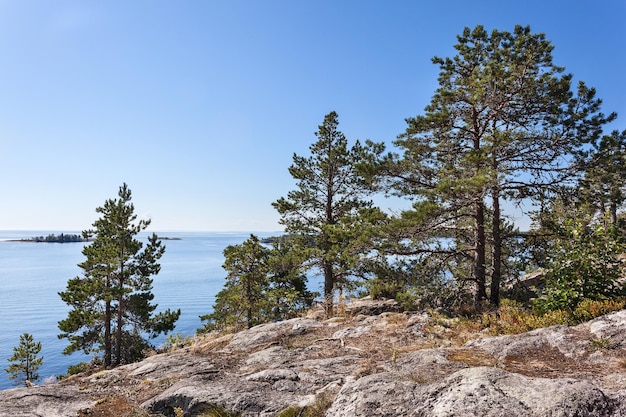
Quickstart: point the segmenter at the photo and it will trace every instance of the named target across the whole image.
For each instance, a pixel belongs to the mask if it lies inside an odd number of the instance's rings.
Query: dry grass
[[[352,374],[358,378],[373,374],[380,372],[384,370],[382,367],[380,362],[373,357],[366,357],[357,362],[357,366]]]
[[[198,355],[207,354],[207,353],[217,351],[225,348],[232,339],[234,335],[232,334],[220,335],[222,334],[208,334],[197,338],[190,348],[190,353]]]
[[[330,393],[323,393],[318,395],[313,403],[304,407],[293,406],[287,409],[278,414],[277,417],[323,417],[325,413],[332,405],[334,398]]]
[[[604,371],[597,367],[581,361],[577,359],[567,357],[557,348],[545,345],[531,351],[526,351],[523,355],[517,356],[509,356],[503,359],[499,365],[499,367],[507,371],[521,374],[526,376],[533,377],[553,378],[560,377],[577,377]]]
[[[116,417],[131,416],[138,417],[149,416],[146,412],[139,408],[137,404],[132,404],[125,398],[121,397],[107,398],[98,399],[95,406],[86,410],[80,410],[78,413],[78,417]]]
[[[484,335],[493,336],[524,333],[535,329],[558,325],[575,325],[626,307],[626,299],[600,301],[584,300],[573,312],[564,310],[549,311],[541,315],[531,309],[509,300],[502,300],[501,306],[495,311],[490,311],[463,317],[448,318],[434,313],[432,319],[425,331],[433,335],[451,340],[460,343]]]
[[[213,404],[209,404],[204,407],[204,410],[197,415],[197,417],[237,417],[241,416],[241,413],[231,412],[218,405]]]
[[[414,372],[409,376],[409,380],[416,383],[421,384],[430,384],[439,381],[447,376],[453,372]]]
[[[492,367],[497,365],[498,363],[497,359],[490,354],[479,349],[473,349],[461,348],[459,349],[452,349],[447,352],[446,358],[451,361],[463,363],[471,367],[488,366]]]

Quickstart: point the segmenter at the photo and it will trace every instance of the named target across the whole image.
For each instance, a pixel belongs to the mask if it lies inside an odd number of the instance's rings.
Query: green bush
[[[581,302],[576,308],[573,313],[574,319],[577,323],[585,322],[614,311],[618,311],[624,309],[626,306],[626,298],[620,297],[620,298],[609,300],[600,300],[602,301],[586,299]]]
[[[626,249],[620,241],[618,233],[612,226],[607,226],[602,223],[595,225],[585,225],[580,222],[569,221],[564,226],[564,237],[555,245],[555,254],[552,260],[547,277],[546,286],[542,297],[535,304],[536,308],[543,313],[550,311],[563,309],[574,312],[584,299],[602,301],[614,299],[626,294],[617,280],[623,276],[623,264],[618,258]]]
[[[190,345],[193,341],[193,337],[184,335],[180,333],[176,332],[177,333],[167,335],[160,350],[165,351],[170,350],[175,348],[179,348]]]
[[[76,364],[68,366],[67,372],[66,376],[68,377],[77,374],[82,373],[88,371],[92,368],[92,364],[85,362],[81,362]]]
[[[303,272],[303,258],[295,248],[275,240],[273,249],[267,248],[254,234],[248,239],[239,245],[229,245],[224,251],[225,261],[223,267],[228,273],[223,288],[218,292],[212,313],[200,316],[204,323],[203,328],[198,329],[198,333],[229,330],[235,331],[273,320],[296,317],[312,305],[315,295],[306,288],[307,277]]]

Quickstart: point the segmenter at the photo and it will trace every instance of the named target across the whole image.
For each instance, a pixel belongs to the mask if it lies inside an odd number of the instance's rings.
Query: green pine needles
[[[202,320],[207,322],[201,332],[217,330],[248,328],[268,321],[292,318],[311,306],[315,295],[306,289],[306,277],[303,272],[304,255],[288,240],[277,239],[271,248],[263,244],[254,234],[240,245],[230,245],[224,251],[225,261],[223,267],[227,272],[226,282],[223,288],[217,295],[213,313],[201,316]]]
[[[147,339],[172,331],[181,311],[168,310],[154,315],[157,305],[152,303],[152,276],[158,274],[160,267],[159,261],[166,248],[154,233],[145,244],[137,239],[137,234],[148,227],[150,220],[138,220],[132,203],[130,190],[125,183],[119,190],[118,199],[108,199],[103,206],[95,210],[103,216],[93,223],[94,229],[84,231],[83,236],[93,238],[93,243],[84,247],[83,252],[86,260],[78,265],[83,271],[83,275],[69,280],[65,291],[59,293],[61,299],[71,307],[67,318],[59,322],[60,338],[66,338],[70,343],[63,352],[67,355],[79,350],[88,353],[103,352],[103,364],[109,367],[144,359],[146,350],[152,347]]]
[[[40,378],[37,372],[39,368],[43,363],[43,357],[38,357],[42,347],[41,342],[35,342],[32,335],[25,333],[20,336],[19,345],[13,348],[13,354],[8,360],[11,364],[5,370],[9,375],[9,380],[15,380],[16,385],[21,385],[28,386],[32,383],[37,382]]]
[[[338,114],[334,110],[325,116],[315,135],[317,139],[309,148],[310,153],[308,157],[293,154],[293,162],[288,171],[296,182],[296,188],[272,204],[281,216],[280,222],[293,237],[292,243],[299,246],[301,253],[306,255],[308,269],[316,268],[324,277],[324,302],[327,315],[332,316],[335,290],[347,289],[350,285],[350,279],[358,275],[362,257],[370,248],[361,244],[365,224],[363,220],[365,212],[372,216],[378,213],[370,199],[372,192],[364,177],[359,174],[357,167],[364,163],[367,155],[366,149],[357,139],[352,146],[348,146],[348,140],[338,127],[339,123]]]

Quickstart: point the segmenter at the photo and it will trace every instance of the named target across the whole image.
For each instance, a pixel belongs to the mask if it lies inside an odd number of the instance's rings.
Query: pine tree
[[[119,190],[118,199],[108,199],[103,206],[95,210],[103,216],[94,222],[94,229],[84,231],[83,236],[93,238],[93,243],[84,247],[83,253],[87,259],[78,266],[83,270],[83,275],[69,280],[65,291],[58,294],[71,308],[67,318],[59,322],[60,338],[67,338],[70,343],[63,352],[68,355],[80,349],[86,353],[104,351],[103,364],[108,367],[138,360],[144,356],[144,350],[150,346],[146,339],[172,330],[181,312],[168,310],[155,315],[156,304],[151,303],[154,297],[151,291],[153,281],[151,277],[160,271],[159,260],[166,249],[154,233],[145,245],[136,238],[137,234],[147,228],[151,221],[137,219],[131,199],[131,190],[124,184]]]
[[[20,337],[19,345],[13,348],[13,354],[8,360],[12,364],[4,370],[9,374],[9,380],[17,380],[16,385],[24,384],[26,386],[39,380],[38,370],[43,362],[43,357],[37,357],[41,350],[42,346],[40,342],[34,342],[33,336],[27,333],[23,333]]]
[[[595,148],[590,151],[588,166],[578,188],[581,192],[581,199],[589,203],[598,210],[600,214],[609,213],[611,222],[614,226],[618,226],[618,212],[626,200],[626,129],[622,132],[614,131],[609,135],[603,136]]]
[[[350,149],[347,140],[342,132],[338,130],[338,116],[336,112],[331,112],[324,117],[323,123],[315,134],[318,140],[309,147],[311,155],[307,158],[294,154],[293,163],[288,170],[297,183],[297,189],[289,192],[286,198],[281,198],[272,204],[282,216],[280,221],[299,244],[307,257],[309,267],[318,269],[324,276],[324,301],[327,314],[332,315],[334,292],[337,288],[346,285],[358,264],[360,252],[366,251],[352,245],[357,239],[358,229],[351,227],[361,209],[371,208],[372,203],[367,198],[371,192],[363,178],[358,174],[357,167],[363,160],[365,152],[358,140]]]
[[[226,282],[218,294],[211,314],[201,316],[200,319],[207,322],[201,332],[217,329],[251,327],[271,320],[291,318],[303,309],[308,308],[312,304],[313,296],[306,288],[306,277],[302,272],[302,259],[294,249],[287,243],[277,240],[272,248],[267,247],[254,234],[240,245],[228,245],[224,251],[225,261],[223,267],[227,272]]]
[[[267,265],[269,277],[269,287],[267,292],[268,314],[270,319],[286,319],[294,317],[311,306],[315,297],[320,294],[309,291],[307,287],[307,278],[304,272],[304,266],[305,258],[303,252],[287,238],[279,239],[274,241],[267,260]]]
[[[563,74],[564,69],[552,63],[553,46],[544,34],[533,34],[528,27],[516,26],[513,32],[493,30],[490,34],[480,25],[473,29],[467,28],[457,37],[456,56],[449,58],[434,57],[432,61],[440,67],[439,86],[423,114],[407,120],[408,127],[395,143],[405,153],[388,164],[387,173],[391,187],[398,193],[417,201],[416,211],[423,212],[426,207],[432,218],[420,220],[433,224],[430,237],[452,237],[455,246],[451,252],[462,254],[470,261],[467,270],[455,275],[461,279],[475,282],[475,300],[478,304],[487,297],[487,277],[491,273],[490,302],[496,306],[499,302],[499,291],[502,274],[504,240],[506,236],[503,232],[504,217],[501,204],[506,199],[517,202],[534,197],[555,185],[574,178],[580,168],[577,163],[585,144],[593,143],[600,137],[602,125],[615,118],[614,114],[606,116],[600,112],[601,101],[595,97],[595,90],[582,83],[572,89],[572,74]]]
[[[269,250],[263,246],[255,235],[251,235],[242,245],[230,245],[224,250],[225,262],[223,266],[228,272],[227,279],[230,287],[236,287],[240,296],[238,309],[243,313],[242,318],[248,328],[260,323],[263,319],[262,311],[265,303],[265,293],[268,286],[267,267],[267,259],[269,255]]]

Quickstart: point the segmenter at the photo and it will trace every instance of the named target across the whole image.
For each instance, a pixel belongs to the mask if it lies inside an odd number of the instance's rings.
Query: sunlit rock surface
[[[289,408],[314,407],[326,401],[326,417],[389,416],[441,417],[482,416],[535,416],[626,417],[626,311],[617,312],[574,327],[555,326],[518,335],[490,337],[478,334],[454,334],[424,313],[397,313],[392,303],[361,300],[347,317],[328,320],[301,318],[263,325],[232,335],[209,335],[195,340],[190,346],[149,357],[142,362],[73,377],[55,384],[0,391],[0,416],[174,416],[177,411],[193,417],[214,406],[245,416],[275,416]]]

